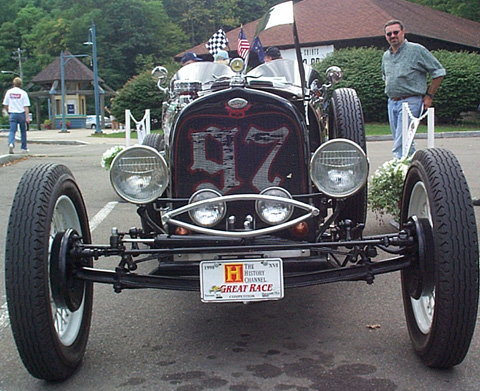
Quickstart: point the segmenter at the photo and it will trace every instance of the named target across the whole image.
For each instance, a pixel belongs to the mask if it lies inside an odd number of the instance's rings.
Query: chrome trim
[[[196,253],[174,254],[173,258],[175,262],[189,262],[209,260],[220,260],[218,261],[227,260],[249,260],[253,256],[251,252],[247,253],[216,253],[215,254],[209,253]],[[311,251],[307,249],[303,249],[299,250],[285,250],[275,251],[255,252],[255,256],[269,258],[303,258],[311,256]]]
[[[227,104],[227,105],[233,109],[241,109],[245,108],[248,104],[249,102],[245,99],[237,97],[238,98],[233,98],[228,101]]]
[[[308,219],[319,215],[319,210],[315,207],[296,200],[272,196],[256,194],[241,194],[237,195],[223,196],[196,202],[168,212],[162,216],[162,221],[163,225],[171,224],[188,229],[192,231],[204,234],[228,237],[245,238],[255,237],[259,235],[270,234],[288,228]],[[201,227],[174,219],[173,217],[187,212],[205,204],[212,204],[220,202],[239,201],[257,201],[262,200],[282,202],[307,211],[307,213],[293,220],[277,225],[256,230],[244,231],[223,231]]]

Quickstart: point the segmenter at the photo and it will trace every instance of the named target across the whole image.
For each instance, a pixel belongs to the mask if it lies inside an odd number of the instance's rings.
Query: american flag
[[[248,52],[249,48],[249,43],[244,32],[243,28],[241,28],[238,38],[237,47],[237,51],[239,55],[243,58],[245,58]]]
[[[206,47],[211,54],[215,57],[219,50],[221,50],[226,46],[228,45],[228,40],[225,33],[221,27],[209,40],[206,45]]]

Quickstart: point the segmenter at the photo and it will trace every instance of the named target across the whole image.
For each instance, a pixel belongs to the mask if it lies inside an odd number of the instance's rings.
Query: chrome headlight
[[[189,211],[189,215],[193,222],[204,227],[211,227],[217,224],[224,218],[226,211],[226,206],[224,202],[216,202],[214,203],[203,203],[197,207]],[[193,194],[189,200],[189,204],[214,198],[221,197],[220,193],[214,190],[208,189],[202,189]]]
[[[290,218],[293,212],[293,206],[285,203],[279,200],[258,200],[256,203],[256,211],[258,215],[265,223],[275,225],[282,224]],[[259,194],[283,198],[292,199],[291,195],[283,188],[273,187],[264,190]]]
[[[113,187],[119,196],[125,200],[137,204],[146,204],[153,201],[163,194],[169,183],[169,174],[168,167],[163,157],[153,148],[146,146],[133,146],[122,151],[116,156],[112,163],[110,173],[110,179]]]
[[[365,154],[358,144],[346,139],[335,139],[329,141],[318,148],[315,152],[311,159],[310,174],[312,180],[315,185],[320,191],[329,196],[337,198],[347,197],[353,195],[365,185],[368,175],[368,162]]]

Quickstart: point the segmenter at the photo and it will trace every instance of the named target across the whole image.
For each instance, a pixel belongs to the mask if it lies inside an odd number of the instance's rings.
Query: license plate
[[[272,300],[278,300],[282,298],[284,294],[283,277],[283,267],[281,259],[255,259],[253,260],[217,261],[204,261],[200,263],[200,272],[201,300],[204,302],[238,302]]]

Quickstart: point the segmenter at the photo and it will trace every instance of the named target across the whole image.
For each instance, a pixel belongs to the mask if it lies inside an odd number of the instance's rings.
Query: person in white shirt
[[[15,136],[18,126],[20,127],[21,139],[21,149],[24,153],[28,152],[27,143],[26,124],[30,122],[29,109],[30,103],[28,95],[24,90],[20,88],[22,85],[22,80],[17,76],[13,81],[13,87],[6,92],[3,102],[5,108],[9,114],[10,130],[8,144],[9,142],[9,153],[14,154]]]

